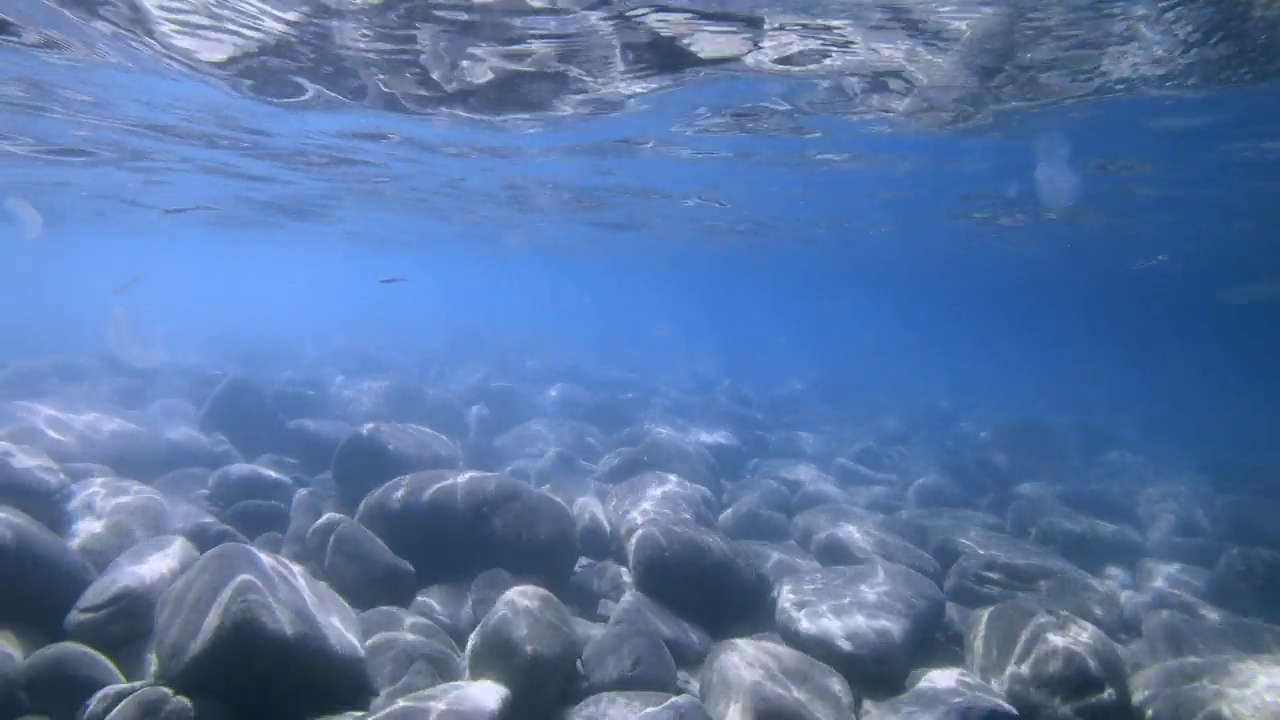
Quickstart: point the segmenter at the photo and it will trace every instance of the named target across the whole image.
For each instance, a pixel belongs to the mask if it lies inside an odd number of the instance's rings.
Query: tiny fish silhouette
[[[403,277],[387,277],[379,280],[379,284],[394,284],[406,282],[409,280]]]
[[[115,297],[120,297],[133,287],[145,279],[145,275],[139,274],[134,276],[122,284],[112,290],[112,295]]]
[[[194,205],[190,206],[167,207],[163,209],[164,214],[179,214],[203,210],[212,211],[216,211],[218,208],[212,206],[202,205]]]
[[[1140,262],[1129,267],[1132,270],[1138,270],[1153,266],[1157,264],[1168,260],[1169,256],[1165,254],[1160,254],[1148,260]]]

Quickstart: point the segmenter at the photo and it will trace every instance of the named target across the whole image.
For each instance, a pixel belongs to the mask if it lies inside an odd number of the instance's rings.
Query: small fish
[[[184,206],[168,207],[163,209],[163,214],[181,214],[196,211],[216,211],[219,209],[213,206],[201,205],[192,205],[190,206]]]
[[[145,279],[145,275],[141,274],[138,274],[113,289],[111,294],[115,297],[121,297],[128,291],[143,280]]]
[[[729,204],[725,201],[715,198],[711,198],[699,195],[691,199],[686,199],[681,201],[682,204],[687,206],[700,205],[708,205],[720,208],[728,208]]]
[[[1129,267],[1132,270],[1139,270],[1150,267],[1168,260],[1169,256],[1165,254],[1159,254],[1152,258],[1135,264]]]
[[[379,280],[379,283],[385,285],[402,283],[408,281],[408,279],[403,277],[387,277]]]

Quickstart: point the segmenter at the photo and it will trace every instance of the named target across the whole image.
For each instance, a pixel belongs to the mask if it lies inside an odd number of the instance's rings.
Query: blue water
[[[0,329],[6,358],[105,353],[114,300],[161,340],[170,357],[231,362],[232,352],[315,353],[338,345],[401,354],[425,353],[462,334],[478,334],[525,357],[655,375],[696,371],[766,389],[803,382],[840,411],[870,416],[945,403],[974,418],[1024,413],[1083,418],[1120,429],[1153,448],[1174,446],[1201,457],[1271,452],[1279,397],[1275,292],[1241,304],[1222,301],[1224,290],[1280,279],[1280,257],[1274,249],[1279,90],[1269,85],[1191,94],[1122,97],[1041,108],[1005,109],[977,127],[937,131],[890,119],[854,120],[791,113],[797,134],[685,133],[690,119],[749,100],[784,106],[804,94],[798,83],[714,77],[644,97],[628,112],[511,127],[477,120],[407,117],[364,107],[297,110],[240,97],[214,83],[134,57],[133,67],[65,65],[6,49],[3,82],[12,89],[4,110],[0,194],[27,199],[44,219],[41,237],[24,242],[16,225],[3,226],[5,262],[0,263]],[[1061,213],[1044,208],[1035,191],[1036,142],[1048,134],[1067,139],[1080,192]],[[139,274],[143,278],[118,299],[111,290]],[[166,214],[162,209],[196,205],[218,209]]]
[[[1042,3],[795,0],[687,0],[671,7],[621,0],[9,0],[0,9],[0,720],[120,720],[142,715],[259,720],[452,716],[513,720],[1006,717],[1107,720],[1280,717],[1280,516],[1279,468],[1280,221],[1280,4],[1243,0],[1057,0]]]

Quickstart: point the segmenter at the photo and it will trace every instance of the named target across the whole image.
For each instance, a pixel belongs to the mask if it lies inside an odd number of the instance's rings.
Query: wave
[[[498,120],[615,113],[628,109],[634,99],[706,74],[740,73],[807,79],[812,87],[798,102],[800,112],[847,117],[891,116],[948,128],[982,121],[1003,107],[1155,91],[1164,92],[1255,83],[1276,78],[1280,62],[1280,4],[1266,0],[1060,0],[1049,2],[959,0],[947,3],[798,0],[772,6],[759,0],[663,5],[602,0],[494,0],[467,2],[412,0],[50,0],[64,13],[54,23],[47,12],[25,9],[0,11],[0,42],[52,55],[102,57],[113,44],[218,80],[242,95],[286,106],[318,107],[352,104],[412,115],[458,114]]]

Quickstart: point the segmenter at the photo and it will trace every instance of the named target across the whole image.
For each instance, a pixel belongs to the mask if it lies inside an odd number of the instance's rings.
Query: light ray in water
[[[30,241],[38,239],[43,233],[44,219],[29,201],[16,196],[9,196],[4,203],[5,208],[13,220],[18,226],[20,235],[23,240]]]
[[[112,308],[108,337],[109,346],[114,356],[126,364],[136,368],[147,369],[158,367],[169,359],[168,353],[160,339],[142,327],[122,303],[115,303]]]
[[[1043,208],[1050,212],[1059,212],[1074,205],[1078,199],[1080,191],[1080,177],[1071,165],[1071,146],[1064,133],[1055,130],[1041,135],[1037,140],[1035,149],[1037,162],[1033,175],[1037,196]]]

